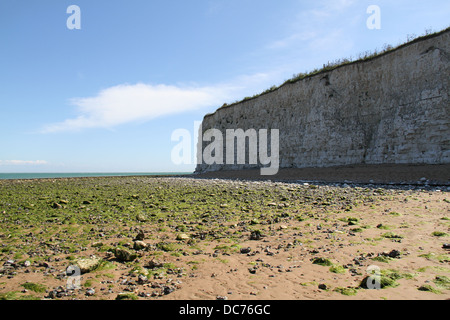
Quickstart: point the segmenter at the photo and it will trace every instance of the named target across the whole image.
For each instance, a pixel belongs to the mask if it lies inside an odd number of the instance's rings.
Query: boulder
[[[102,260],[101,258],[93,256],[93,257],[88,258],[84,258],[77,260],[76,264],[80,269],[80,271],[82,274],[91,272],[92,271],[96,269],[100,264]]]
[[[118,259],[120,261],[126,262],[135,260],[137,257],[136,253],[124,248],[116,248],[114,253],[117,260]]]
[[[143,241],[134,241],[134,245],[133,246],[134,250],[142,250],[146,248],[147,248],[148,244]]]

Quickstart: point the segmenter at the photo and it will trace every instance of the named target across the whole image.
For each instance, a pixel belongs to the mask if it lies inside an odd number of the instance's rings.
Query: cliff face
[[[367,61],[357,62],[292,83],[285,84],[276,90],[253,99],[218,109],[214,114],[205,116],[202,125],[202,132],[214,128],[224,133],[229,129],[279,129],[279,155],[280,167],[324,167],[355,164],[435,164],[450,163],[450,117],[449,88],[450,66],[450,29],[436,35],[405,45],[393,51]],[[207,164],[203,162],[197,166],[197,172],[250,168],[256,165]],[[198,143],[199,152],[203,150],[210,142]]]

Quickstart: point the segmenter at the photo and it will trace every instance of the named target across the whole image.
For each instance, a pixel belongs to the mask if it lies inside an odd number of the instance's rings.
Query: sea
[[[0,173],[0,179],[39,179],[66,178],[89,177],[110,177],[143,176],[166,176],[168,175],[173,176],[188,175],[193,173],[191,172],[172,172],[134,173],[119,173],[114,173]]]

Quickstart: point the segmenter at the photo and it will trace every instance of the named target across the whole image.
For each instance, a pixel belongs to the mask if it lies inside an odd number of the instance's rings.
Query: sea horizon
[[[186,175],[194,173],[192,172],[63,172],[57,173],[49,172],[47,173],[0,173],[0,180],[7,180],[36,179],[69,178],[75,178],[98,177],[115,177],[138,176],[156,176],[179,175]]]

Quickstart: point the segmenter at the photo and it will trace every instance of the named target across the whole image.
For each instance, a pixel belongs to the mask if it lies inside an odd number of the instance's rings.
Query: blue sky
[[[194,121],[201,121],[206,113],[213,112],[224,103],[230,103],[263,91],[273,85],[279,85],[296,73],[310,71],[330,61],[346,57],[356,57],[362,52],[381,49],[384,44],[397,45],[406,41],[408,35],[423,35],[427,29],[439,31],[449,26],[450,2],[446,0],[419,1],[415,0],[380,1],[352,0],[284,1],[252,0],[160,0],[90,0],[27,0],[1,0],[0,9],[0,172],[185,172],[194,170],[195,164],[177,166],[172,162],[171,152],[177,143],[170,139],[176,129],[185,128],[194,134]],[[381,29],[368,29],[366,22],[370,15],[366,9],[371,5],[378,5],[381,10]],[[65,11],[71,4],[80,7],[81,29],[68,30],[66,22],[71,15]]]

